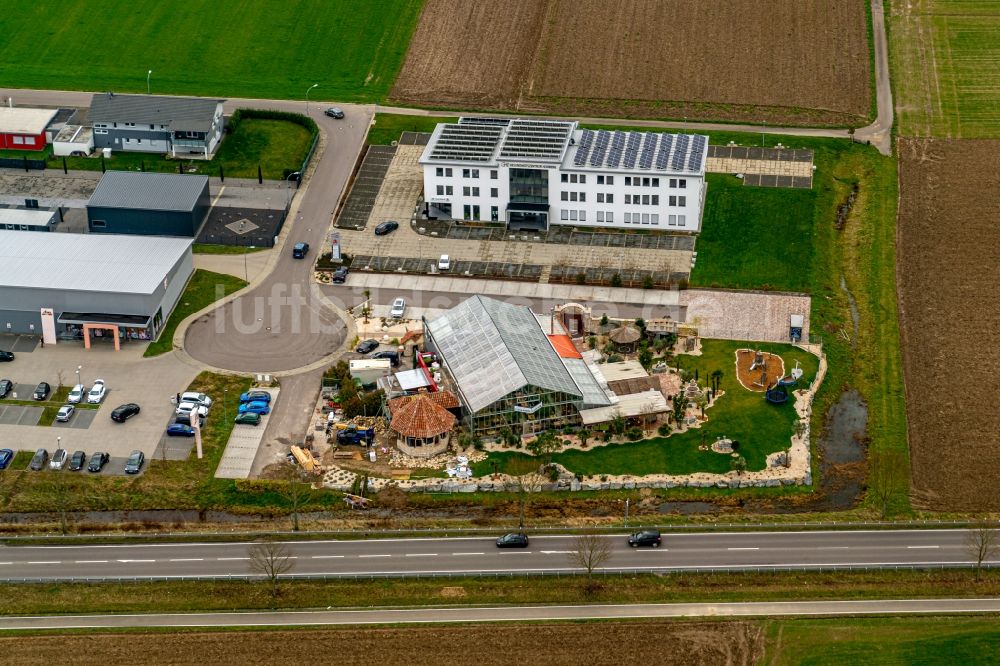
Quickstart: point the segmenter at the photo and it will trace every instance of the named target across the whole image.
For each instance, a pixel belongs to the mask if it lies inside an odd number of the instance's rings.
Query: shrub
[[[644,277],[642,284],[642,288],[648,290],[654,288],[654,282],[652,276],[648,275]]]
[[[643,438],[643,430],[637,427],[632,427],[627,430],[625,434],[626,438],[630,441],[637,441]]]
[[[666,424],[661,424],[657,430],[658,434],[662,437],[666,437],[671,434],[671,430],[670,426]]]
[[[614,273],[611,277],[610,282],[611,286],[616,288],[622,286],[622,279],[619,273]]]

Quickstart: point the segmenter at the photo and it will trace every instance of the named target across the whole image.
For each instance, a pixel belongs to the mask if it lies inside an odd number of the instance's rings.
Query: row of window
[[[473,168],[462,168],[462,178],[469,179],[478,179],[480,176],[480,170]],[[453,177],[453,169],[449,167],[436,167],[435,172],[437,177]],[[499,176],[498,170],[490,170],[490,180],[497,180]]]
[[[562,209],[560,215],[560,219],[564,221],[586,221],[586,210],[572,210]],[[603,213],[598,212],[598,220],[600,221]],[[608,212],[607,215],[610,217],[612,213]]]
[[[659,225],[659,214],[635,213],[626,212],[624,215],[624,222],[628,224],[640,224]],[[667,215],[668,226],[686,226],[686,215]]]
[[[586,202],[586,192],[571,192],[561,191],[561,201]],[[598,195],[598,201],[600,201],[600,195]]]
[[[23,136],[13,135],[11,138],[13,144],[18,145],[36,145],[36,137],[30,136]]]

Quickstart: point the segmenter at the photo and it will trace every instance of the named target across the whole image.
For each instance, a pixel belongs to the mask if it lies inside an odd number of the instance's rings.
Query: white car
[[[86,396],[87,391],[85,386],[81,384],[77,384],[70,391],[67,398],[67,402],[71,404],[77,404],[83,401],[85,394]]]
[[[57,413],[55,420],[59,422],[68,422],[75,412],[75,407],[71,404],[68,404],[61,406]]]
[[[213,402],[212,398],[203,393],[193,392],[183,392],[180,397],[182,402],[193,402],[201,405],[209,409],[212,406]]]
[[[438,261],[438,270],[444,271],[450,270],[450,259],[449,255],[441,255]]]
[[[405,299],[401,297],[394,299],[389,313],[391,318],[398,319],[402,318],[406,309]]]
[[[179,415],[186,415],[190,416],[197,409],[197,414],[201,417],[207,416],[208,412],[208,408],[203,405],[193,402],[182,401],[176,408],[175,413]]]
[[[106,394],[106,386],[103,379],[96,379],[87,396],[87,402],[93,404],[98,404],[102,402]]]

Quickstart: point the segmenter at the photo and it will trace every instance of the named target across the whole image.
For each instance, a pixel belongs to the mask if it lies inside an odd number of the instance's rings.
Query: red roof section
[[[568,358],[581,359],[582,355],[577,351],[570,337],[566,335],[547,335],[549,340],[561,358]]]

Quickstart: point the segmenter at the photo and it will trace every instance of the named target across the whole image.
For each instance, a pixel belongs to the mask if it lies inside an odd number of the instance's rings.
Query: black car
[[[14,386],[13,382],[8,379],[0,379],[0,399],[7,397],[9,393],[13,390]]]
[[[29,468],[34,471],[41,471],[46,467],[49,457],[47,450],[43,448],[39,448],[35,453],[31,461]]]
[[[349,269],[346,267],[338,267],[334,272],[332,278],[332,283],[344,283],[349,273]]]
[[[337,107],[329,107],[324,112],[326,116],[336,119],[342,119],[346,117],[344,111]]]
[[[50,385],[46,382],[40,382],[36,388],[33,394],[33,399],[39,401],[45,400],[48,396],[51,389]]]
[[[82,470],[86,462],[86,452],[79,450],[74,452],[70,459],[68,470],[72,471],[77,471]]]
[[[367,354],[377,349],[379,345],[379,341],[374,339],[368,339],[363,341],[356,347],[355,351],[360,354]]]
[[[301,242],[297,243],[293,246],[292,253],[293,258],[300,259],[304,258],[307,254],[309,250],[309,243]]]
[[[374,231],[375,235],[386,235],[398,229],[399,225],[396,221],[389,220],[380,224],[375,227]]]
[[[144,455],[142,451],[134,449],[125,463],[124,470],[126,474],[138,474],[144,463]]]
[[[140,412],[140,405],[133,403],[126,403],[114,409],[111,414],[111,419],[116,422],[123,423]]]
[[[643,530],[630,535],[628,542],[629,546],[633,547],[648,546],[658,548],[661,544],[661,533],[657,530]]]
[[[371,359],[386,359],[390,360],[391,366],[397,368],[400,364],[400,359],[398,351],[388,350],[380,351],[375,353],[370,356]]]
[[[509,533],[499,537],[496,541],[496,546],[499,548],[524,548],[529,546],[529,539],[527,535],[522,533]]]
[[[0,362],[9,362],[14,361],[15,357],[14,353],[9,351],[4,351],[0,350]]]
[[[89,472],[100,472],[104,466],[109,462],[110,458],[109,454],[105,452],[96,452],[90,457],[90,462],[87,468]]]

